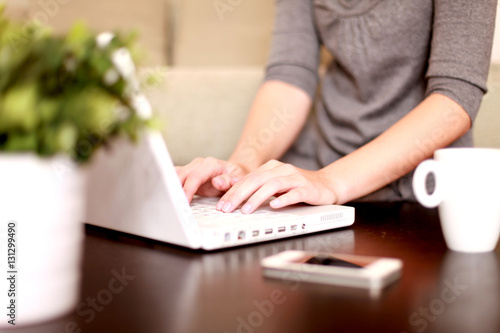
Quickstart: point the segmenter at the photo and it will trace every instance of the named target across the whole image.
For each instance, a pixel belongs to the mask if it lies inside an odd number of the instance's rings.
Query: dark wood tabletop
[[[54,333],[69,332],[163,332],[185,333],[197,332],[243,333],[348,332],[440,332],[476,332],[481,333],[500,332],[500,278],[499,247],[495,252],[479,254],[465,254],[447,250],[441,231],[437,210],[428,210],[415,203],[356,204],[356,222],[349,228],[209,253],[184,249],[166,244],[95,227],[87,226],[86,232],[81,300],[76,310],[64,317],[39,325],[22,328],[20,332]],[[263,277],[259,263],[262,258],[289,249],[295,249],[400,258],[404,264],[401,279],[387,288],[379,295],[374,295],[365,290],[282,280]]]

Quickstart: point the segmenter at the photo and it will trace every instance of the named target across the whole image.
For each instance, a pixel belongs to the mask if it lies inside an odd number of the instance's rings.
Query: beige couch
[[[273,0],[126,0],[1,0],[7,2],[9,15],[21,19],[38,19],[52,26],[58,32],[65,31],[77,19],[85,20],[93,28],[99,31],[120,29],[125,30],[137,29],[140,33],[140,44],[149,52],[142,73],[154,73],[164,77],[163,81],[149,88],[147,93],[165,125],[165,136],[175,163],[184,164],[194,157],[211,155],[223,158],[227,157],[234,146],[242,127],[252,100],[263,76],[263,69],[269,50],[274,11]],[[500,65],[494,65],[491,71],[489,82],[490,91],[485,98],[474,129],[476,146],[500,147]]]
[[[52,27],[57,32],[64,32],[77,20],[83,20],[96,31],[119,30],[128,31],[137,30],[140,34],[140,43],[149,55],[145,62],[151,66],[262,66],[265,62],[269,48],[274,14],[274,0],[253,0],[249,1],[237,0],[0,0],[0,3],[6,3],[8,15],[19,20],[29,20],[36,19]]]

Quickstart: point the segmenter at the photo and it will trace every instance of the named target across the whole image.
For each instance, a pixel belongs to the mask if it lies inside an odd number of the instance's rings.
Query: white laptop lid
[[[138,235],[196,249],[201,247],[201,236],[180,183],[166,146],[160,133],[148,132],[135,144],[123,139],[118,139],[97,153],[87,171],[89,179],[88,191],[87,214],[86,223]]]

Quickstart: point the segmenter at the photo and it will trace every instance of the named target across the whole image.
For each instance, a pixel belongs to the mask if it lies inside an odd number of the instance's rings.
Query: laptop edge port
[[[242,240],[245,239],[245,231],[239,231],[238,236],[238,240]]]

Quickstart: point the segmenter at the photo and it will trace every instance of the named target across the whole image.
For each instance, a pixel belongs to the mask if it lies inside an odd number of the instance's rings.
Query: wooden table
[[[441,231],[436,210],[428,210],[413,203],[356,204],[356,223],[350,228],[210,253],[191,251],[161,243],[98,228],[87,226],[86,233],[81,302],[75,311],[62,318],[40,325],[23,328],[19,332],[55,333],[66,332],[175,332],[265,333],[324,332],[454,332],[500,332],[500,277],[499,248],[495,252],[483,254],[463,254],[447,250]],[[401,258],[404,263],[402,278],[377,296],[361,290],[263,278],[259,264],[262,258],[287,249],[299,249]]]

